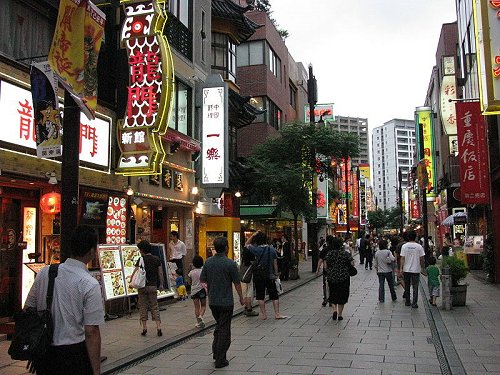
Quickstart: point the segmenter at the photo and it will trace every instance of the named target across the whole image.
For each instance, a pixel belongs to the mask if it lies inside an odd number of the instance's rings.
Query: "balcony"
[[[192,61],[193,45],[193,35],[191,31],[181,22],[172,14],[168,12],[168,18],[165,24],[164,33],[167,38],[169,43],[173,47],[181,54],[189,60]]]

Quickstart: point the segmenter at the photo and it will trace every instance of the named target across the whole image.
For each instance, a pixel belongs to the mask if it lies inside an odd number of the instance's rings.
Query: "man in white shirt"
[[[172,231],[170,235],[169,251],[170,253],[170,261],[175,263],[177,266],[177,268],[183,271],[183,259],[186,255],[186,247],[183,242],[179,240],[179,235],[177,231]]]
[[[411,306],[414,308],[418,308],[418,287],[420,275],[424,266],[424,260],[425,252],[422,246],[416,242],[416,233],[413,231],[409,231],[408,236],[409,242],[404,244],[401,249],[400,271],[402,271],[404,275],[405,291],[405,306]],[[413,298],[412,303],[410,303],[410,283],[413,290]]]
[[[59,266],[55,280],[52,306],[50,307],[54,326],[53,342],[46,355],[43,359],[35,364],[38,375],[64,375],[68,374],[89,375],[95,375],[100,374],[101,339],[99,325],[104,324],[104,311],[102,302],[101,291],[98,281],[90,275],[85,265],[94,259],[97,245],[97,235],[91,227],[84,225],[79,225],[73,233],[71,240],[71,257]],[[25,307],[33,307],[40,311],[46,309],[46,297],[48,285],[48,273],[49,267],[45,267],[38,274],[26,300]]]

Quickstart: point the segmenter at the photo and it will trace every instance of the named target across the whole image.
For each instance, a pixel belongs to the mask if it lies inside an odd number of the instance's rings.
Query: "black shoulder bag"
[[[53,298],[54,284],[58,271],[58,264],[49,266],[49,280],[46,299],[46,309],[38,312],[36,308],[30,307],[25,310],[19,312],[14,315],[15,325],[15,331],[8,352],[12,359],[17,360],[28,360],[32,370],[38,359],[42,358],[45,354],[53,341],[53,322],[51,312],[51,307]]]

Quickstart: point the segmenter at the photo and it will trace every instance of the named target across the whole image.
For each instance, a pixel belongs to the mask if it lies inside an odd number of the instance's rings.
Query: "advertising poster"
[[[98,254],[102,275],[102,282],[104,287],[105,299],[108,300],[126,296],[126,293],[123,269],[120,253],[120,246],[106,246],[99,246]]]
[[[82,213],[81,224],[84,224],[100,226],[104,226],[106,222],[106,216],[108,201],[108,194],[104,193],[88,191],[84,191],[82,201]]]
[[[106,244],[125,244],[126,240],[126,219],[127,221],[126,210],[127,200],[123,197],[110,196],[108,199],[108,204],[106,222]]]
[[[130,287],[129,283],[137,261],[141,255],[139,249],[134,244],[130,246],[121,246],[121,252],[123,267],[125,280],[125,284],[127,295],[133,295],[137,294],[137,289]]]

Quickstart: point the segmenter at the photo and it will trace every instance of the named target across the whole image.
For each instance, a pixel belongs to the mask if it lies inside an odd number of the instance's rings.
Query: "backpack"
[[[31,370],[34,370],[33,365],[36,366],[36,361],[44,356],[53,341],[53,335],[54,329],[51,311],[55,279],[57,276],[59,264],[54,264],[49,266],[49,280],[46,299],[46,309],[42,311],[37,311],[37,309],[31,307],[19,312],[14,315],[15,325],[15,330],[11,344],[8,350],[8,354],[15,360],[27,360],[31,362]]]
[[[269,269],[268,265],[261,264],[260,262],[262,258],[264,253],[264,248],[263,251],[257,262],[254,264],[253,271],[253,277],[254,281],[258,281],[262,280],[269,279]],[[270,262],[270,249],[271,248],[267,247],[267,254],[269,262]]]

